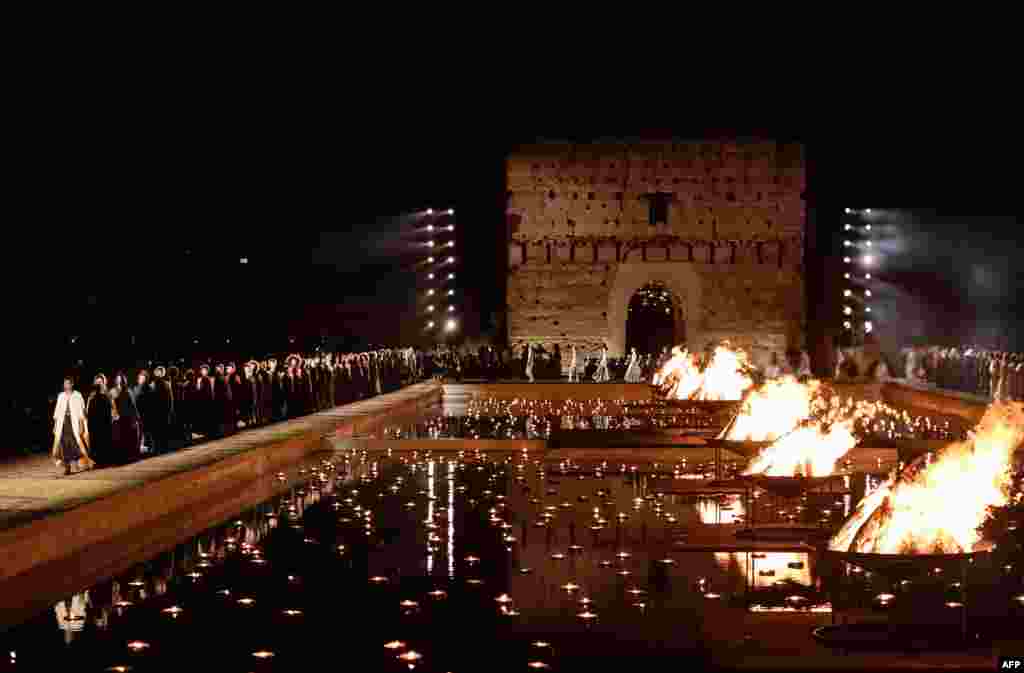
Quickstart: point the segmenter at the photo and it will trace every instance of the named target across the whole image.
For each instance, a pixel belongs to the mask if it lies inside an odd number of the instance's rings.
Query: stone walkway
[[[162,455],[144,458],[129,465],[92,470],[65,476],[48,455],[36,455],[14,459],[0,464],[0,530],[9,529],[47,515],[64,511],[126,489],[137,487],[167,476],[191,470],[267,444],[300,435],[324,435],[336,432],[346,421],[376,413],[422,397],[441,385],[435,382],[425,382],[405,387],[401,390],[310,415],[251,430],[245,430],[227,438],[206,442]]]

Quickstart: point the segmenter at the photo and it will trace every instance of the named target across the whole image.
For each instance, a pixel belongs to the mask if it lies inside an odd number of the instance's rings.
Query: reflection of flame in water
[[[765,474],[771,476],[826,476],[833,473],[837,461],[857,444],[857,440],[853,433],[854,422],[865,414],[870,413],[868,407],[841,405],[835,396],[831,404],[824,398],[822,385],[819,381],[799,382],[790,375],[776,380],[771,380],[746,395],[740,413],[726,434],[727,439],[739,441],[774,441],[772,445],[763,450],[751,463],[743,474]]]
[[[704,499],[697,501],[696,506],[701,523],[712,525],[721,524],[735,524],[745,516],[744,504],[742,498],[738,495],[732,495],[725,498],[726,505],[721,505],[718,499]],[[723,506],[730,508],[723,510]]]
[[[1011,459],[1014,451],[1024,440],[1024,404],[1018,402],[996,403],[989,406],[969,440],[948,445],[932,460],[925,454],[864,498],[843,526],[830,541],[829,549],[865,553],[965,553],[973,550],[980,539],[977,529],[983,522],[989,508],[1006,505],[1009,495]]]
[[[753,588],[771,588],[779,581],[791,581],[804,586],[812,586],[812,577],[809,555],[805,552],[763,552],[764,558],[752,558],[753,552],[716,552],[714,555],[716,563],[724,570],[735,568],[742,577],[750,577]]]
[[[686,349],[674,348],[670,359],[653,377],[653,384],[661,387],[666,397],[678,399],[701,400],[742,400],[743,393],[753,385],[753,381],[746,372],[750,367],[748,357],[744,350],[731,348],[727,341],[715,349],[710,362],[701,370],[697,354],[691,354]]]

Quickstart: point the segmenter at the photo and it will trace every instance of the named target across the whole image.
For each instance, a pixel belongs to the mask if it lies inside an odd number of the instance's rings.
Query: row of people
[[[80,469],[131,462],[147,449],[155,453],[167,452],[172,442],[188,444],[200,438],[217,438],[230,435],[241,429],[293,418],[391,391],[422,376],[412,349],[396,350],[387,349],[367,353],[319,356],[291,355],[280,366],[276,358],[245,363],[240,369],[230,362],[211,366],[204,363],[193,369],[157,366],[151,371],[138,371],[133,385],[122,372],[109,379],[102,372],[95,375],[87,397],[75,390],[75,381],[68,377],[55,405],[52,454],[68,475],[74,466]]]
[[[905,349],[903,353],[905,378],[910,382],[931,384],[941,388],[990,397],[994,399],[1024,399],[1024,353],[1014,353],[974,346],[960,348],[918,347]]]

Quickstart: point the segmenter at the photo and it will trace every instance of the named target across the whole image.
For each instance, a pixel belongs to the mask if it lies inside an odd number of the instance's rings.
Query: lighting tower
[[[871,209],[861,210],[846,208],[843,215],[842,240],[843,277],[841,303],[841,319],[843,330],[843,342],[849,346],[862,345],[867,334],[873,333],[875,322],[872,305],[874,281],[877,266],[878,252],[870,221]]]
[[[459,255],[457,250],[455,231],[455,212],[453,208],[441,210],[429,209],[425,212],[421,231],[422,262],[420,266],[420,312],[424,330],[434,342],[453,341],[462,330],[461,293],[458,284]]]

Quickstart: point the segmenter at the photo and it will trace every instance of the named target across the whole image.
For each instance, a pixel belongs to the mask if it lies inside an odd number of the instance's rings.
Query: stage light
[[[449,208],[448,210],[448,214],[451,215],[453,215],[455,212],[453,208]]]
[[[427,226],[427,230],[432,232],[434,230],[434,226],[432,224]]]
[[[428,279],[434,279],[435,275],[433,273],[429,273],[431,274],[428,274]]]
[[[450,231],[454,231],[454,225],[449,224],[448,226],[448,230]]]
[[[454,307],[453,305],[449,305],[448,308],[448,312],[452,312],[454,311]]]
[[[455,260],[456,259],[452,256],[449,256],[447,260],[449,263],[453,263]]]
[[[455,320],[448,320],[445,327],[447,331],[452,331],[456,329],[457,324]]]
[[[845,321],[843,324],[845,329],[851,329],[852,327],[852,325],[850,321]]]
[[[427,307],[427,311],[430,312],[431,312],[435,309],[434,305],[428,305]]]
[[[848,240],[844,240],[844,246],[848,247],[852,245],[852,242]]]
[[[448,275],[448,279],[454,279],[454,273],[449,273]]]
[[[433,263],[435,260],[435,258],[431,256],[431,257],[426,258],[428,263]]]
[[[849,279],[851,278],[851,274],[849,273],[844,273],[844,279],[850,280]]]
[[[871,226],[872,225],[868,224],[864,226],[866,231],[871,231]]]
[[[844,314],[847,315],[851,315],[853,311],[851,307],[847,306],[845,307],[844,308]]]
[[[843,259],[844,263],[849,263],[851,262],[851,258],[849,257],[844,257]]]
[[[873,257],[869,255],[870,256],[865,256],[863,259],[863,263],[866,265],[871,265],[873,262]]]
[[[847,289],[845,290],[844,291],[844,297],[847,297],[851,296],[852,292],[851,290]]]
[[[866,215],[867,214],[869,215],[871,214],[871,210],[870,208],[866,208],[864,211]]]
[[[845,208],[845,212],[846,214],[850,214],[853,212],[851,208]]]
[[[428,208],[426,211],[426,212],[428,215],[432,215],[433,213],[433,212],[432,208]]]
[[[869,290],[865,290],[865,295],[866,297],[870,297],[872,296],[872,292]]]
[[[429,295],[433,295],[435,291],[433,290],[435,289],[429,289],[427,293]]]
[[[447,247],[454,247],[454,241],[450,241],[447,243]]]
[[[448,292],[448,296],[452,296],[454,294],[454,290],[449,290]]]
[[[844,228],[845,231],[850,231],[853,229],[852,225],[848,224],[846,224]]]
[[[427,328],[433,328],[435,324],[433,321],[429,321],[427,324]]]
[[[873,329],[873,325],[872,322],[868,321],[864,323],[865,331],[870,333]]]

